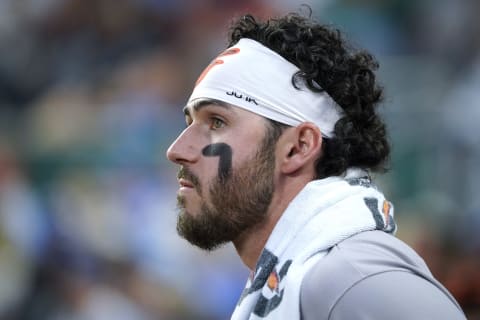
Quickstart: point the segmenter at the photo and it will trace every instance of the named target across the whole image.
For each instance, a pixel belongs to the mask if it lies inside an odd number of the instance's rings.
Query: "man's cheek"
[[[205,146],[202,150],[202,154],[207,157],[219,157],[218,168],[218,177],[223,181],[229,177],[231,173],[232,169],[232,148],[228,144],[224,143],[216,143]]]

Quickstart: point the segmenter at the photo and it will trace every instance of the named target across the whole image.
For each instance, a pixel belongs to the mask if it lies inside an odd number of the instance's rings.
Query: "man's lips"
[[[194,190],[198,190],[199,193],[200,191],[200,187],[198,179],[195,175],[186,168],[185,167],[181,167],[177,175],[178,182],[180,187],[180,192],[185,192]]]
[[[189,188],[193,188],[194,186],[192,182],[183,178],[182,178],[178,180],[180,187]]]

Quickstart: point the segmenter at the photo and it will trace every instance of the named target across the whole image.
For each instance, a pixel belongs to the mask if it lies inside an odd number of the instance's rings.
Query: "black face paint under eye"
[[[225,180],[230,174],[232,169],[232,148],[228,144],[224,143],[216,143],[208,145],[202,149],[202,155],[210,157],[214,157],[218,156],[219,160],[218,175],[221,180]]]

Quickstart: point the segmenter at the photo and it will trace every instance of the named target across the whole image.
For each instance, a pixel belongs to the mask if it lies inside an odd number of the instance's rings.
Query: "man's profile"
[[[235,21],[230,30],[228,48],[213,59],[199,77],[184,110],[187,126],[167,151],[167,158],[179,165],[178,218],[177,231],[190,242],[206,251],[232,241],[243,262],[252,272],[231,319],[465,319],[460,307],[444,287],[434,279],[424,262],[411,248],[393,236],[396,230],[392,205],[372,181],[370,173],[383,171],[390,152],[385,125],[375,110],[382,99],[382,91],[375,79],[376,61],[368,52],[352,50],[338,31],[295,13],[263,22],[247,15]]]

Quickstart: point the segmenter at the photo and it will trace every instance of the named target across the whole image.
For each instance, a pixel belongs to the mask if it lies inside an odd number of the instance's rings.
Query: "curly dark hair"
[[[375,111],[382,99],[382,88],[376,83],[374,71],[378,68],[378,64],[372,55],[363,50],[355,50],[349,46],[338,29],[315,22],[310,16],[305,17],[295,13],[291,13],[285,16],[264,21],[259,21],[251,15],[246,15],[232,22],[229,32],[229,47],[235,44],[242,38],[249,38],[262,44],[280,55],[298,67],[299,71],[292,77],[292,85],[298,88],[301,80],[311,91],[318,92],[325,90],[342,109],[344,113],[335,125],[333,138],[323,138],[322,155],[316,162],[316,179],[341,174],[349,167],[357,167],[373,171],[385,171],[390,151],[384,123]],[[285,125],[274,123],[276,127]]]

